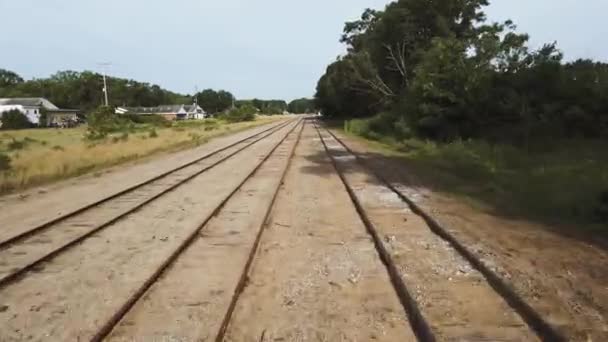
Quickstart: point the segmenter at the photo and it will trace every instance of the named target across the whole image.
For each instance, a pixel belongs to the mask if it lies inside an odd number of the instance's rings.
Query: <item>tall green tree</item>
[[[197,99],[198,103],[203,109],[209,113],[213,114],[225,111],[231,108],[233,103],[235,100],[234,96],[230,93],[226,91],[222,90],[216,91],[212,89],[207,89],[195,95]]]
[[[302,98],[301,99],[297,99],[292,101],[288,104],[288,111],[291,113],[295,113],[299,114],[304,113],[312,113],[316,111],[316,107],[315,104],[314,99]]]

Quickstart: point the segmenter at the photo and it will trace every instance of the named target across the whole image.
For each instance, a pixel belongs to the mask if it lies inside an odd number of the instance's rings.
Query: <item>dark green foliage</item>
[[[266,100],[254,99],[252,100],[240,100],[236,102],[236,107],[250,106],[256,108],[260,114],[270,115],[274,115],[283,114],[283,112],[288,110],[288,104],[283,100]]]
[[[225,113],[221,118],[229,122],[234,122],[251,121],[255,120],[255,114],[258,110],[257,108],[250,105],[243,105],[243,106],[231,110]]]
[[[0,69],[0,88],[3,88],[20,84],[24,82],[23,78],[22,78],[17,74],[11,71],[3,69]]]
[[[199,105],[207,112],[211,114],[215,114],[226,110],[232,107],[232,105],[235,99],[233,95],[229,92],[223,90],[217,91],[211,89],[207,89],[195,95]]]
[[[0,153],[0,172],[7,171],[11,169],[11,160],[9,156],[3,153]]]
[[[43,97],[48,99],[56,105],[62,108],[80,109],[85,112],[97,108],[103,101],[103,82],[102,75],[88,71],[81,72],[69,71],[60,71],[48,78],[25,81],[13,72],[0,69],[0,97]],[[107,77],[111,106],[155,106],[163,104],[177,104],[191,102],[190,97],[165,90],[156,85],[112,77]]]
[[[28,142],[29,141],[24,140],[20,140],[16,139],[13,138],[7,145],[7,149],[10,151],[21,150],[25,148],[27,146]]]
[[[367,117],[383,111],[393,118],[384,135],[404,131],[423,137],[446,141],[462,138],[478,138],[529,145],[531,140],[558,137],[575,137],[595,138],[608,137],[608,64],[582,60],[564,64],[555,44],[548,44],[537,51],[530,51],[527,46],[528,35],[515,33],[516,27],[509,21],[500,24],[486,23],[482,7],[488,5],[486,0],[442,0],[434,1],[398,0],[388,5],[384,11],[366,10],[359,21],[346,23],[342,42],[347,44],[348,54],[330,65],[317,85],[316,104],[326,117]],[[401,129],[393,129],[396,124],[402,125]]]
[[[123,115],[123,117],[136,124],[146,124],[159,127],[171,127],[173,122],[166,120],[163,116],[159,115],[140,115],[130,114],[128,115]]]
[[[117,115],[111,107],[100,107],[88,115],[87,116],[88,127],[86,137],[89,140],[98,140],[106,138],[111,133],[129,130],[133,127],[133,123],[128,118]]]
[[[315,103],[313,99],[303,98],[299,99],[297,99],[292,101],[288,104],[288,108],[287,110],[291,113],[301,114],[306,113],[311,113],[316,112],[316,108]]]
[[[156,130],[155,129],[151,129],[153,130],[150,130],[149,134],[149,138],[157,138],[158,136],[158,134]]]
[[[21,111],[17,110],[10,110],[12,111],[5,112],[1,114],[0,120],[2,124],[0,129],[5,130],[11,130],[32,128],[33,125],[28,119]]]

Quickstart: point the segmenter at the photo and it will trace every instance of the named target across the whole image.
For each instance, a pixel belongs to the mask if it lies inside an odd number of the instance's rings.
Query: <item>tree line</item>
[[[341,40],[349,51],[330,65],[318,83],[315,98],[317,107],[328,117],[370,117],[370,129],[404,138],[418,136],[445,141],[465,138],[480,138],[493,140],[524,141],[537,137],[576,137],[595,138],[608,136],[608,76],[608,64],[590,60],[565,62],[555,43],[547,44],[535,51],[528,46],[529,35],[517,32],[514,22],[488,23],[483,10],[488,0],[439,0],[435,1],[399,0],[388,4],[383,11],[366,10],[358,21],[346,22]]]
[[[0,69],[0,97],[45,97],[60,108],[78,109],[87,112],[104,104],[103,83],[103,78],[101,74],[89,71],[78,72],[74,71],[60,71],[47,78],[25,80],[15,72]],[[191,97],[166,90],[157,85],[132,80],[113,77],[107,77],[109,96],[111,106],[157,106],[163,104],[175,104],[191,102]]]
[[[314,107],[311,99],[300,99],[288,103],[282,100],[262,100],[258,99],[237,101],[233,94],[225,90],[206,89],[193,95],[181,94],[164,89],[157,85],[109,76],[107,80],[109,91],[110,106],[143,107],[152,107],[160,105],[183,104],[192,103],[194,99],[207,112],[213,114],[221,113],[233,108],[248,105],[255,107],[261,114],[282,114],[285,110],[303,114],[305,109]],[[101,74],[88,71],[81,72],[71,71],[60,71],[47,78],[25,80],[15,72],[0,68],[0,97],[43,97],[48,99],[56,105],[62,108],[77,109],[88,112],[104,104],[103,83],[103,78]]]

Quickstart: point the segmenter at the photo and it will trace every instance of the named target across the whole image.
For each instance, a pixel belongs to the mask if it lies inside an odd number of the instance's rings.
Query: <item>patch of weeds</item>
[[[191,132],[190,134],[189,132],[189,136],[194,143],[195,141],[195,144],[200,145],[205,143],[209,140],[203,138],[202,136],[196,133]]]
[[[0,153],[0,172],[5,171],[7,171],[11,169],[11,158],[8,156],[2,153]]]
[[[128,141],[129,137],[129,135],[127,132],[123,132],[121,135],[112,137],[112,143],[115,143]]]
[[[601,192],[598,198],[598,203],[596,204],[595,211],[595,215],[599,223],[608,223],[608,190]]]
[[[155,129],[151,129],[153,130],[150,130],[149,135],[148,134],[149,138],[157,138],[158,136],[158,134],[156,130]]]
[[[108,135],[106,132],[104,132],[89,130],[85,135],[85,139],[91,141],[98,141],[106,139]]]
[[[25,148],[27,144],[28,143],[24,140],[21,141],[13,138],[12,141],[7,144],[7,149],[10,151],[20,150]]]
[[[64,151],[65,149],[65,148],[59,145],[56,145],[54,146],[50,149],[57,151]]]

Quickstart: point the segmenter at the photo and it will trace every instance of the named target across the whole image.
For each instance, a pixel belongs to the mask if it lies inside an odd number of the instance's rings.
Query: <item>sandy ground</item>
[[[281,134],[274,135],[258,144],[247,153],[221,164],[198,177],[187,186],[162,197],[135,213],[111,226],[57,257],[19,282],[2,290],[3,324],[0,340],[88,340],[181,243],[246,176],[287,132],[286,127]]]
[[[126,316],[108,339],[112,341],[154,340],[183,341],[212,341],[217,334],[249,255],[281,177],[287,165],[288,158],[296,142],[301,128],[297,128],[258,171],[254,177],[250,179],[203,231],[200,236],[184,253],[165,275],[147,293],[143,299]]]
[[[4,239],[9,229],[16,229],[25,229],[33,227],[105,197],[118,192],[135,184],[146,180],[200,157],[217,149],[279,124],[276,122],[227,136],[219,137],[199,147],[175,153],[148,158],[127,166],[117,166],[101,172],[90,174],[45,186],[33,188],[22,192],[0,197],[0,206],[3,210],[0,216],[0,241]]]
[[[367,162],[379,173],[406,194],[415,200],[438,220],[455,236],[513,287],[538,312],[573,341],[608,341],[608,252],[602,247],[561,234],[553,227],[537,223],[497,215],[490,210],[481,210],[446,194],[435,192],[422,185],[408,170],[406,162],[399,162],[391,158],[386,158],[358,140],[334,132],[346,142],[351,149],[366,156]]]
[[[373,242],[334,169],[312,125],[306,125],[284,182],[279,184],[299,129],[295,130],[256,173],[208,223],[194,241],[119,322],[107,339],[115,341],[214,341],[232,303],[236,304],[224,340],[230,341],[416,341],[406,314]],[[197,177],[183,187],[161,197],[54,258],[16,282],[0,289],[0,341],[88,341],[194,231],[292,128],[295,123]],[[532,306],[573,341],[608,341],[607,315],[608,299],[608,255],[604,249],[556,233],[548,227],[498,216],[475,209],[442,194],[413,185],[405,163],[376,154],[366,154],[375,168],[439,219],[450,231],[509,282]],[[403,280],[439,341],[535,341],[538,337],[468,263],[445,242],[431,233],[425,223],[331,139],[327,143],[382,240]],[[212,142],[199,148],[114,170],[99,177],[88,176],[0,199],[4,212],[0,222],[6,237],[16,233],[12,226],[25,229],[141,181],[263,129],[259,128]],[[151,193],[137,193],[96,213],[31,238],[25,246],[0,251],[0,277],[87,229],[95,222],[109,218]],[[243,291],[234,293],[252,252],[254,257]],[[279,192],[268,222],[262,222],[278,186]],[[352,139],[346,140],[356,151],[370,152],[369,148]],[[262,232],[259,249],[253,250],[258,232]],[[161,189],[177,179],[159,183]]]
[[[407,205],[400,198],[371,175],[336,141],[325,131],[322,136],[331,152],[336,158],[338,167],[342,170],[379,234],[383,237],[386,249],[390,251],[396,264],[400,270],[406,286],[410,289],[435,335],[440,340],[532,341],[536,337],[524,322],[484,280],[483,276],[476,271],[454,250],[440,238],[432,233],[421,218],[410,211]]]
[[[198,163],[194,164],[168,176],[112,200],[72,218],[67,219],[40,233],[27,238],[5,249],[0,250],[0,280],[14,270],[22,268],[60,247],[82,236],[121,215],[139,206],[149,199],[176,185],[188,187],[189,184],[179,185],[182,180],[187,179],[225,159],[235,153],[249,153],[250,145],[262,137],[258,137],[247,140]],[[0,242],[6,237],[14,236],[23,231],[23,227],[18,225],[5,227],[0,235]],[[280,135],[281,131],[272,134]],[[237,152],[246,146],[245,150]],[[262,135],[266,136],[269,132]]]
[[[385,268],[380,261],[373,244],[327,158],[320,157],[323,149],[313,128],[308,125],[279,196],[250,275],[249,285],[239,299],[226,339],[232,341],[415,341],[405,314],[391,285]]]

